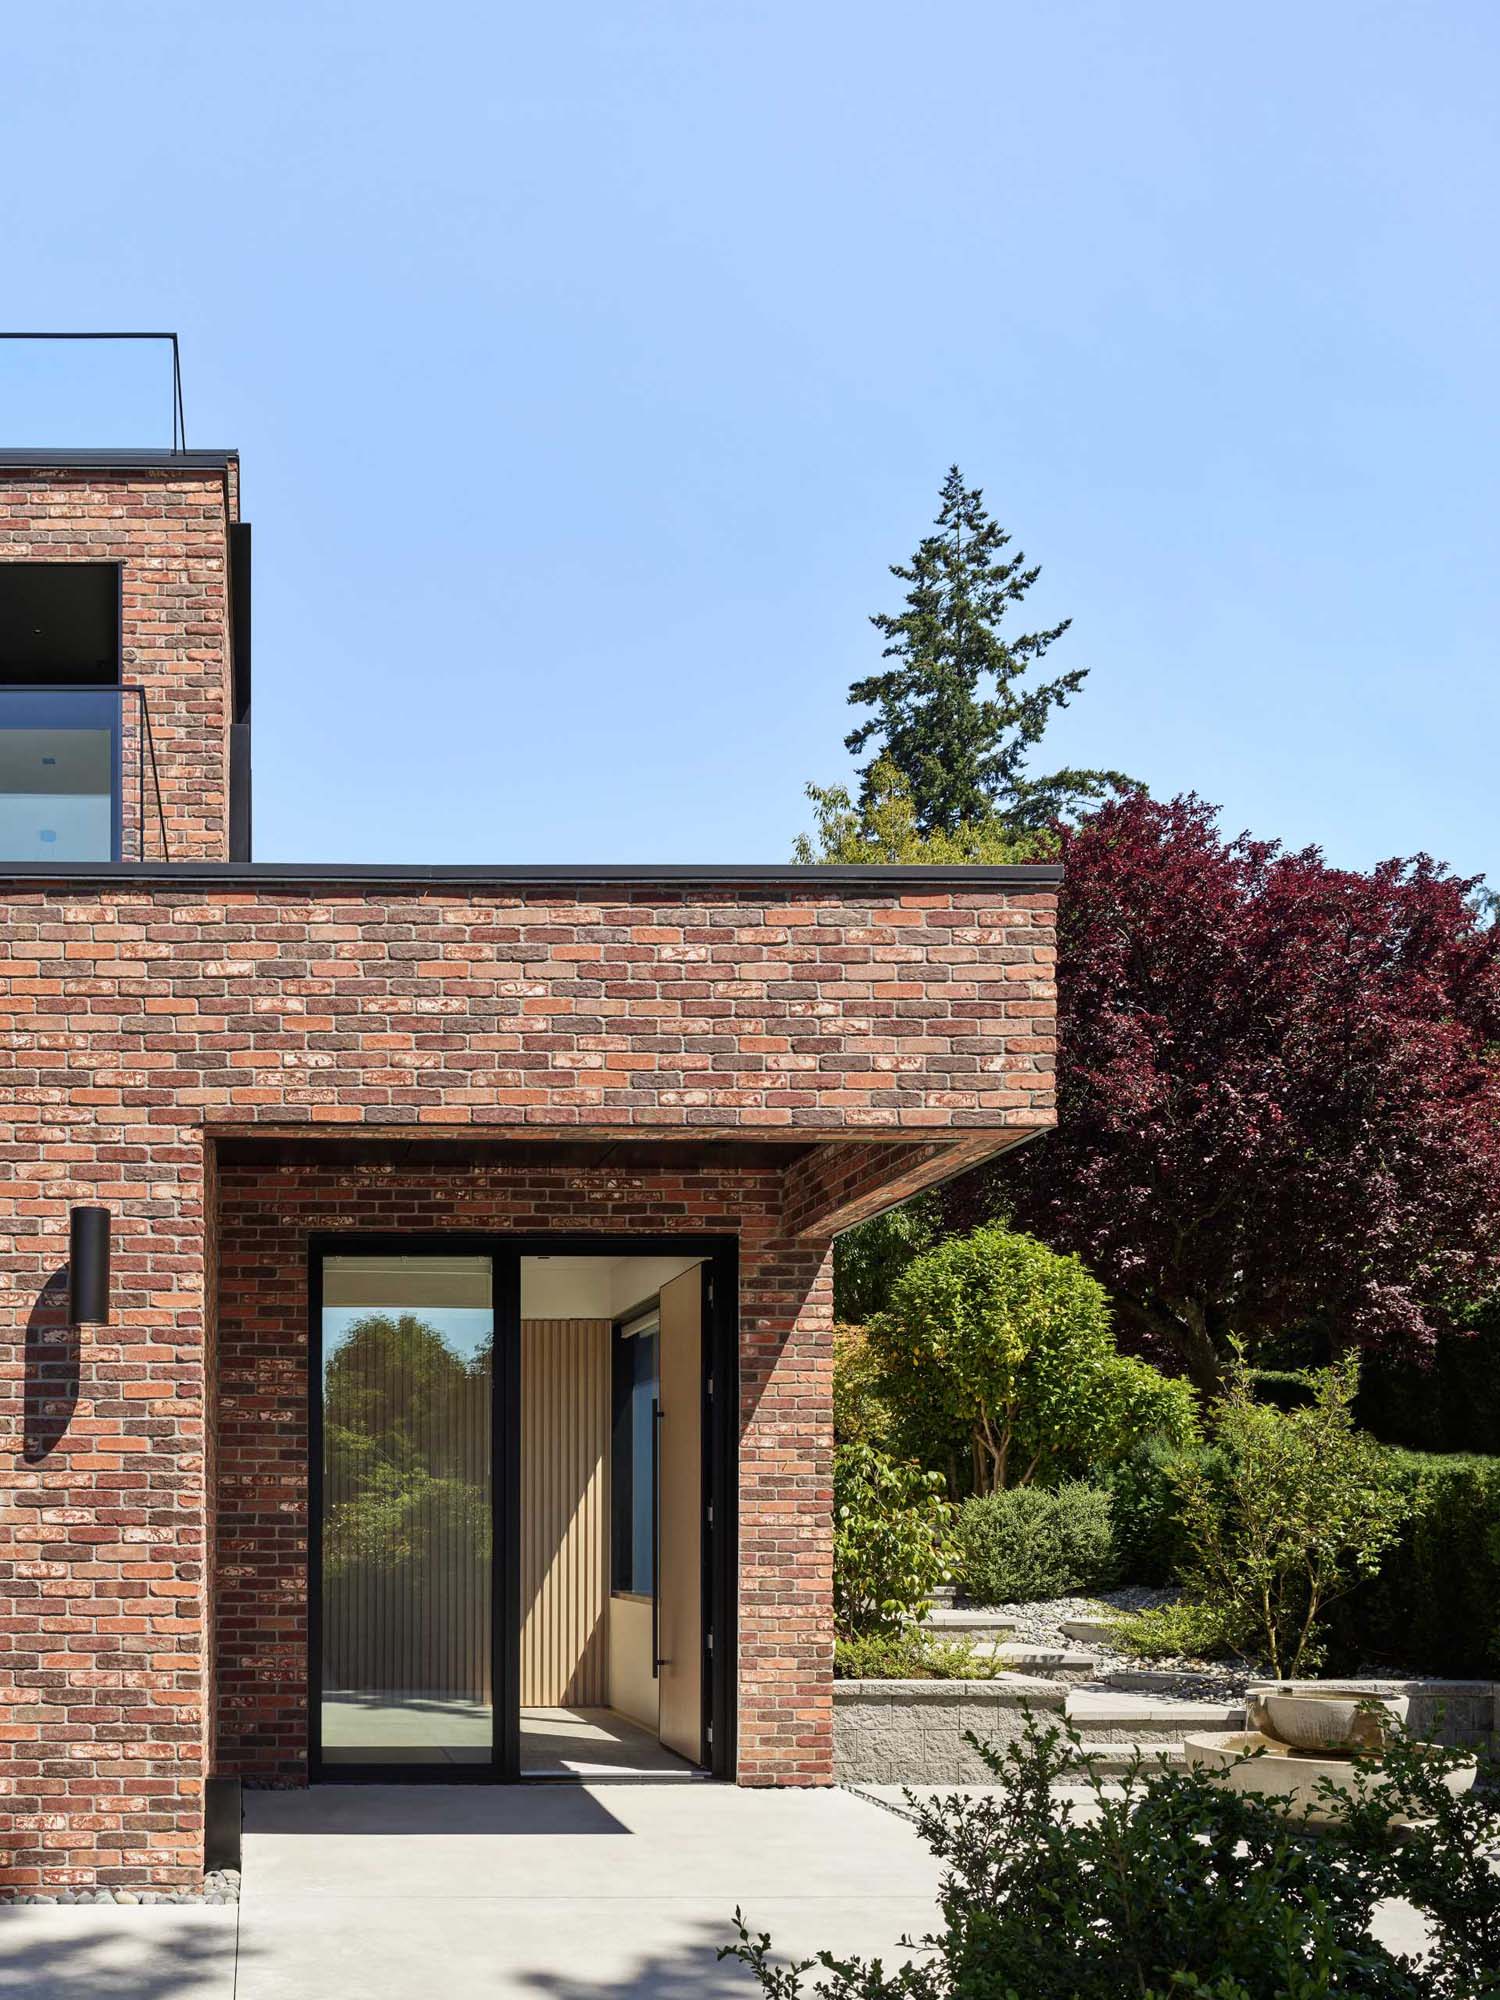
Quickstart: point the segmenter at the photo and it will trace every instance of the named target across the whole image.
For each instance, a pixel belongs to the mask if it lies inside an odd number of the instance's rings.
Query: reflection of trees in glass
[[[360,1319],[326,1364],[324,1391],[325,1491],[323,1539],[327,1634],[338,1685],[460,1686],[472,1678],[466,1663],[474,1656],[490,1561],[490,1342],[467,1363],[420,1315],[373,1312]]]

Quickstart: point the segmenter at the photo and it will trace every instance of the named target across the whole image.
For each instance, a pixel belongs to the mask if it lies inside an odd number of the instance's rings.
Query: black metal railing
[[[34,684],[0,686],[0,863],[51,862],[92,863],[170,858],[150,711],[145,689],[137,685]]]

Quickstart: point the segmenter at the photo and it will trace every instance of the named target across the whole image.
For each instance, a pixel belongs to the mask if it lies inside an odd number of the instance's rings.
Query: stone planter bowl
[[[1289,1799],[1311,1825],[1326,1825],[1337,1816],[1319,1793],[1320,1782],[1326,1779],[1356,1799],[1364,1797],[1379,1781],[1378,1770],[1356,1770],[1349,1759],[1332,1752],[1297,1751],[1254,1730],[1227,1734],[1188,1735],[1183,1741],[1187,1764],[1202,1769],[1234,1791]],[[1442,1782],[1455,1797],[1472,1788],[1477,1777],[1477,1763],[1448,1772]],[[1406,1815],[1392,1815],[1390,1825],[1410,1824]]]
[[[1409,1704],[1403,1696],[1373,1701],[1370,1696],[1337,1691],[1315,1695],[1268,1691],[1247,1696],[1247,1719],[1253,1729],[1278,1742],[1303,1751],[1380,1750],[1385,1744],[1391,1723],[1405,1723]]]

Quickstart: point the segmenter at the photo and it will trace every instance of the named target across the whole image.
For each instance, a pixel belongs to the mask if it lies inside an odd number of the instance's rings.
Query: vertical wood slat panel
[[[597,1319],[522,1321],[521,1707],[602,1706],[607,1702],[607,1655],[610,1404],[610,1321]]]

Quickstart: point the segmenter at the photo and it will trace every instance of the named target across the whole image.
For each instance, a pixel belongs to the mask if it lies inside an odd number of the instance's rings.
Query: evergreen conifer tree
[[[904,611],[871,618],[887,641],[883,656],[891,665],[852,684],[848,700],[877,711],[845,738],[850,752],[875,751],[863,770],[857,810],[867,816],[888,796],[893,772],[910,804],[917,834],[973,836],[976,829],[997,824],[1013,837],[1040,836],[1087,803],[1130,784],[1116,772],[1065,769],[1037,779],[1024,768],[1054,709],[1065,705],[1087,676],[1083,667],[1026,688],[1020,684],[1068,629],[1070,619],[1044,630],[1002,637],[1001,620],[1024,600],[1040,571],[1005,553],[1011,539],[985,511],[980,489],[968,489],[956,464],[945,478],[933,533],[924,538],[909,565],[892,565],[892,574],[908,586]]]

